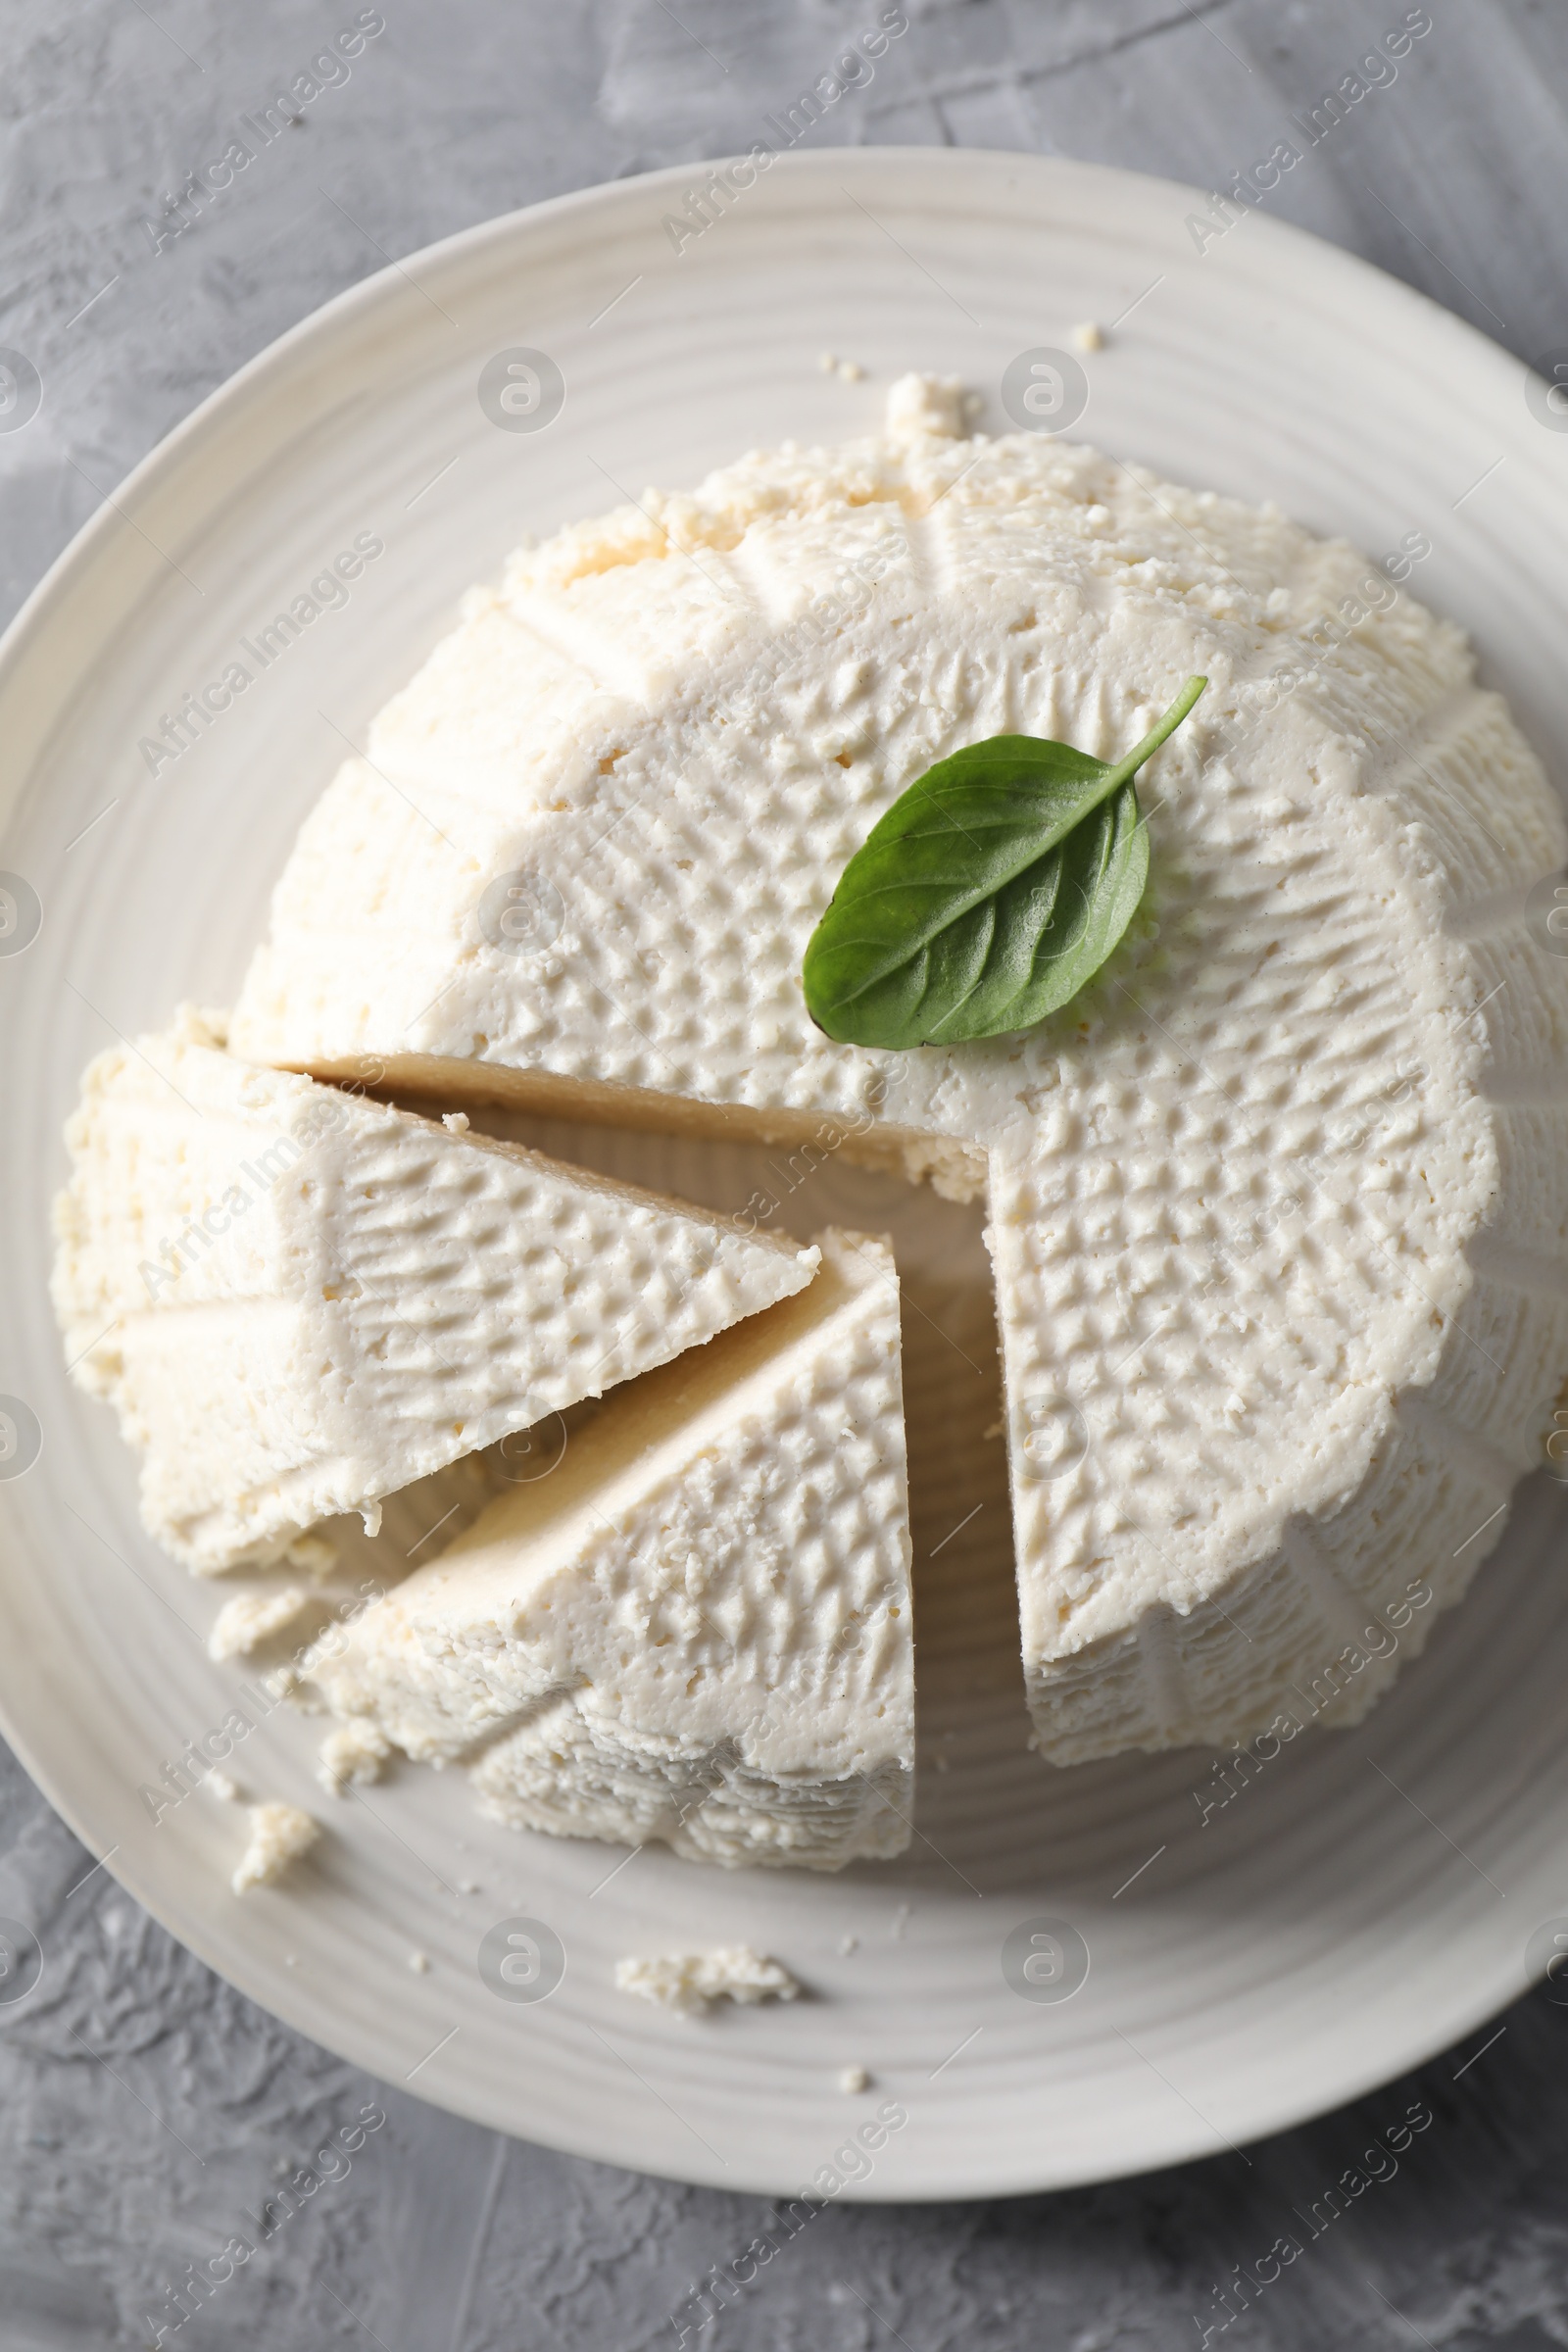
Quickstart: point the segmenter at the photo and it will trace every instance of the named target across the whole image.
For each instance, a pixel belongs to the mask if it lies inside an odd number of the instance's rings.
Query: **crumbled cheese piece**
[[[617,1988],[683,2014],[697,2013],[721,1997],[746,2006],[769,1999],[793,2000],[802,1988],[784,1966],[745,1945],[731,1945],[705,1952],[650,1958],[629,1957],[616,1962],[615,1981]]]
[[[307,1607],[307,1596],[300,1589],[290,1586],[278,1592],[238,1594],[222,1605],[208,1638],[208,1655],[217,1662],[247,1655],[295,1622]]]
[[[286,1803],[270,1800],[249,1807],[250,1840],[230,1882],[234,1893],[242,1896],[250,1887],[274,1884],[288,1866],[312,1846],[320,1835],[318,1825],[307,1812]]]
[[[470,1122],[467,1114],[461,1111],[452,1111],[442,1114],[442,1124],[450,1132],[456,1134],[466,1134],[469,1132]]]
[[[839,365],[838,356],[828,351],[824,351],[819,354],[818,361],[818,368],[825,373],[833,373],[837,371]]]
[[[863,367],[852,361],[844,361],[839,364],[837,372],[843,380],[854,382],[863,380],[865,373]]]
[[[839,2091],[849,2094],[858,2094],[870,2088],[871,2079],[866,2069],[860,2065],[851,2065],[842,2069],[837,2079]]]
[[[328,1735],[318,1753],[317,1778],[332,1794],[346,1795],[349,1784],[370,1784],[379,1779],[382,1766],[391,1752],[391,1743],[372,1722],[364,1718],[353,1718]]]
[[[219,1801],[228,1803],[237,1801],[239,1794],[238,1785],[226,1774],[216,1768],[209,1771],[205,1778],[203,1785],[211,1795]]]
[[[1086,353],[1097,352],[1104,348],[1105,334],[1097,322],[1089,321],[1077,325],[1073,330],[1073,341],[1077,349]]]
[[[421,1951],[415,1951],[410,1954],[407,1964],[413,1973],[422,1975],[430,1973],[432,1965],[428,1956]]]
[[[854,1953],[858,1947],[859,1940],[858,1936],[852,1934],[841,1937],[838,1948],[841,1955],[848,1956]]]
[[[964,431],[966,402],[965,389],[958,377],[938,378],[930,375],[906,374],[892,385],[888,397],[885,424],[886,438],[896,446],[907,446],[927,436],[957,439]]]

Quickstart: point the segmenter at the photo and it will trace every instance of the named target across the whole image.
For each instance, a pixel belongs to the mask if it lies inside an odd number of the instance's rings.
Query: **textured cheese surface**
[[[906,1844],[913,1749],[912,1631],[897,1277],[885,1243],[831,1231],[819,1237],[823,1265],[809,1289],[612,1397],[573,1440],[557,1469],[497,1501],[440,1557],[373,1604],[307,1668],[338,1713],[372,1722],[416,1758],[470,1759],[483,1809],[515,1826],[638,1842],[661,1839],[692,1858],[834,1868],[858,1855],[889,1855]]]
[[[1511,1485],[1536,1460],[1568,1356],[1568,965],[1528,906],[1532,887],[1565,858],[1563,817],[1499,697],[1477,688],[1466,644],[1343,542],[1047,437],[960,440],[952,393],[906,382],[879,440],[753,455],[684,497],[656,495],[518,555],[382,715],[303,828],[235,1018],[239,1053],[328,1072],[382,1054],[399,1083],[641,1122],[786,1135],[835,1119],[850,1151],[988,1198],[1004,1367],[1025,1666],[1043,1752],[1057,1759],[1250,1734],[1384,1621],[1416,1579],[1449,1601],[1497,1540]],[[1108,759],[1132,745],[1194,671],[1210,689],[1139,781],[1152,834],[1152,883],[1133,930],[1090,990],[1027,1035],[896,1055],[832,1045],[810,1025],[798,985],[803,952],[846,860],[889,803],[936,759],[1000,731],[1053,736]],[[1361,1660],[1328,1721],[1363,1707],[1439,1614],[1426,1604],[1389,1654]],[[530,910],[522,935],[495,944],[497,887]]]
[[[715,1216],[284,1073],[260,1070],[221,1052],[215,1031],[190,1014],[172,1032],[98,1057],[67,1132],[73,1180],[58,1201],[54,1295],[75,1379],[116,1403],[127,1438],[143,1452],[142,1508],[149,1530],[191,1568],[205,1572],[278,1553],[319,1517],[376,1507],[375,1498],[672,1356],[804,1287],[815,1254]]]

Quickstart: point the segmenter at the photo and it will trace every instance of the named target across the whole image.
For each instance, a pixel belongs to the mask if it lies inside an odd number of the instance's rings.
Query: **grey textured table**
[[[91,0],[52,11],[3,0],[5,213],[0,338],[38,368],[44,402],[26,429],[0,438],[0,599],[8,613],[121,475],[232,369],[340,288],[430,240],[538,197],[667,163],[747,148],[760,114],[795,100],[881,7],[724,0],[385,0],[386,28],[280,149],[156,254],[144,220],[358,9],[276,0],[251,10],[205,0]],[[677,2342],[671,2310],[763,2223],[761,2202],[657,2182],[500,2139],[367,2081],[232,1993],[138,1912],[9,1762],[0,1773],[0,1912],[32,1921],[50,1955],[46,1981],[0,2022],[0,2352],[163,2342],[301,2352],[373,2342],[395,2352],[575,2352]],[[1536,1994],[1465,2047],[1341,2114],[1238,2156],[1074,2195],[935,2209],[833,2209],[695,2343],[730,2347],[1136,2347],[1231,2340],[1259,2347],[1568,2345],[1568,2011]],[[912,23],[864,85],[811,133],[822,142],[949,142],[1066,153],[1214,185],[1260,157],[1406,13],[1399,0],[980,0],[948,6],[904,0]],[[1432,0],[1432,28],[1268,199],[1273,208],[1408,279],[1526,356],[1568,343],[1568,246],[1555,236],[1568,195],[1568,13],[1544,1]],[[176,2334],[170,2291],[342,2123],[378,2101],[388,2121]],[[1238,2316],[1215,2295],[1353,2167],[1349,2208]],[[1400,2156],[1365,2154],[1417,2103],[1434,2120]]]

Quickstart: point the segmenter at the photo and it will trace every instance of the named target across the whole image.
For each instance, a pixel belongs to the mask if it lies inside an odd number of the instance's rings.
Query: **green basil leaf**
[[[836,1042],[899,1050],[974,1040],[1027,1028],[1073,998],[1103,963],[1126,930],[1146,888],[1150,851],[1132,778],[1194,707],[1207,681],[1194,676],[1149,735],[1122,760],[1111,765],[1053,740],[1004,735],[965,748],[934,765],[900,797],[850,860],[807,950],[802,973],[808,1008],[816,1025]]]

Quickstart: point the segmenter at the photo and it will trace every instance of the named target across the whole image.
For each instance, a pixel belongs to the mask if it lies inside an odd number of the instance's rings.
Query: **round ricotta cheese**
[[[951,387],[899,386],[884,435],[842,448],[756,453],[685,496],[657,495],[519,554],[377,721],[303,828],[232,1025],[238,1054],[336,1078],[379,1060],[391,1082],[458,1103],[491,1101],[783,1141],[834,1121],[847,1152],[987,1200],[1005,1385],[1024,1665],[1042,1753],[1055,1760],[1257,1734],[1284,1708],[1335,1723],[1358,1715],[1492,1549],[1515,1480],[1539,1455],[1568,1353],[1568,963],[1531,910],[1531,890],[1565,858],[1563,815],[1499,697],[1478,688],[1466,643],[1344,543],[1319,541],[1291,521],[1042,437],[965,438]],[[1055,737],[1109,760],[1135,743],[1194,671],[1209,692],[1139,779],[1152,841],[1152,883],[1129,935],[1086,993],[1028,1034],[899,1054],[832,1045],[806,1015],[800,962],[845,862],[901,791],[946,754],[1001,732]]]

